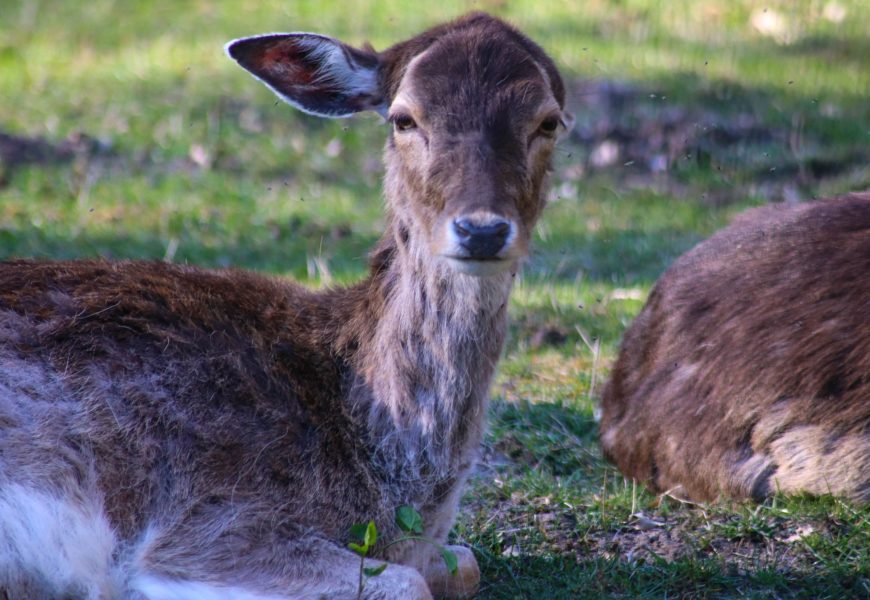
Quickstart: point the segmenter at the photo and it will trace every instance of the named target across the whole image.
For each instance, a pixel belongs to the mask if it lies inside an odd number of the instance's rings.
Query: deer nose
[[[468,254],[468,258],[475,259],[488,259],[495,258],[499,252],[503,249],[512,229],[511,223],[504,220],[497,220],[482,224],[477,224],[467,219],[458,219],[453,221],[453,229],[460,245]]]

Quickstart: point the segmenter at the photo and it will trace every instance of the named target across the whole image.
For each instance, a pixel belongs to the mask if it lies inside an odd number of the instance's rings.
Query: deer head
[[[399,250],[429,264],[433,259],[456,272],[482,277],[511,270],[527,254],[531,231],[543,207],[545,186],[556,138],[570,127],[572,119],[564,110],[564,87],[555,66],[537,45],[505,23],[483,14],[474,14],[437,28],[379,53],[370,48],[357,49],[329,37],[308,33],[278,33],[240,39],[227,44],[227,54],[272,89],[279,97],[307,113],[327,117],[344,117],[366,109],[380,113],[391,126],[386,149],[386,195],[390,213],[390,232]]]

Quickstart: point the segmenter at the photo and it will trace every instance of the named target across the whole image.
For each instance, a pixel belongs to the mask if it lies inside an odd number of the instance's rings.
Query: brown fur
[[[376,520],[381,540],[395,538],[394,510],[408,503],[422,512],[428,536],[443,543],[451,527],[458,499],[481,438],[487,390],[505,336],[507,295],[541,209],[554,135],[538,131],[543,110],[563,117],[564,88],[549,58],[522,34],[493,18],[478,13],[434,29],[382,53],[353,49],[319,36],[279,35],[233,42],[228,52],[290,101],[308,111],[331,115],[391,104],[398,89],[417,98],[417,130],[393,131],[386,145],[388,228],[372,256],[372,275],[354,286],[317,293],[288,282],[239,271],[213,271],[156,262],[0,262],[0,591],[19,599],[39,589],[42,596],[189,598],[354,598],[359,559],[346,549],[350,525]],[[365,598],[429,598],[431,593],[470,596],[478,583],[472,554],[460,548],[460,577],[450,578],[430,544],[393,545],[382,557],[394,564],[367,582]],[[69,576],[53,575],[29,554],[28,542],[14,537],[20,511],[66,515],[70,540],[93,536],[94,567],[79,567],[83,557],[48,547],[39,550],[68,566]],[[507,220],[515,233],[498,255],[481,261],[468,259],[450,236],[453,219],[467,217]],[[325,73],[317,58],[339,52],[356,66]],[[65,536],[47,522],[43,536],[60,544]],[[377,80],[355,71],[379,68]]]
[[[870,501],[870,193],[857,193],[842,197],[790,207],[770,206],[746,212],[728,227],[680,258],[657,282],[643,310],[627,332],[603,400],[601,438],[605,453],[626,475],[645,482],[656,491],[674,490],[696,499],[764,497],[777,491],[839,494],[863,503]]]

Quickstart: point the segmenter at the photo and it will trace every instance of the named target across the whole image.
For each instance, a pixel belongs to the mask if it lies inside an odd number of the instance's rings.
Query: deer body
[[[428,537],[444,542],[481,438],[488,385],[503,344],[509,291],[540,211],[553,142],[565,119],[563,85],[550,59],[522,34],[488,15],[475,14],[431,30],[381,53],[357,49],[315,34],[273,34],[231,42],[227,53],[292,104],[315,114],[338,117],[368,108],[386,114],[393,124],[386,151],[387,230],[372,256],[371,276],[354,286],[316,293],[288,282],[237,271],[212,271],[160,263],[87,261],[59,262],[11,261],[0,265],[0,589],[9,597],[162,598],[356,598],[359,558],[346,549],[350,525],[376,520],[381,541],[396,538],[395,509],[408,504],[421,511]],[[378,556],[391,564],[365,585],[365,598],[429,598],[434,595],[467,596],[477,588],[477,567],[470,552],[459,548],[460,573],[450,578],[430,544],[404,542]]]
[[[839,198],[789,207],[771,206],[746,212],[731,225],[679,259],[658,281],[640,315],[628,330],[602,401],[601,439],[605,454],[627,475],[645,482],[656,491],[670,491],[703,501],[721,498],[762,498],[776,492],[842,495],[862,503],[870,500],[870,193],[857,193]]]

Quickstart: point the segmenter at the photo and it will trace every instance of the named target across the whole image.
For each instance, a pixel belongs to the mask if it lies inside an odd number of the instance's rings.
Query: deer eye
[[[557,129],[560,123],[560,120],[558,116],[551,116],[544,119],[539,126],[539,131],[544,134],[549,135],[553,134]]]
[[[394,126],[397,131],[406,131],[417,128],[417,125],[413,118],[406,114],[400,113],[390,118]]]

